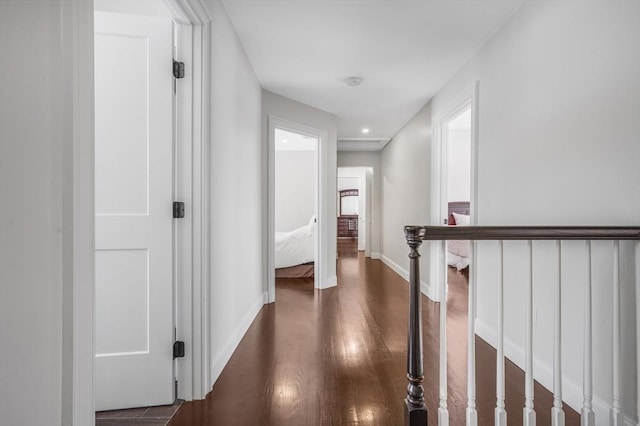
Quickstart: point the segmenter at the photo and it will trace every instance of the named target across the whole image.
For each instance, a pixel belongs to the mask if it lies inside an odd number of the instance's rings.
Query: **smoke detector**
[[[361,85],[363,79],[361,77],[353,76],[345,79],[345,83],[350,87],[356,87]]]

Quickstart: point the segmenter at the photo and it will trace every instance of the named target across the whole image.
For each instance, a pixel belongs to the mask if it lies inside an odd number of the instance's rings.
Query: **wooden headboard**
[[[448,203],[448,223],[452,224],[456,223],[454,222],[452,213],[470,215],[470,201],[455,201]]]

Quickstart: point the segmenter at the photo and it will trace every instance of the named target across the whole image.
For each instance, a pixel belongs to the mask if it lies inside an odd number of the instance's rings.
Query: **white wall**
[[[168,8],[165,2],[156,0],[138,0],[134,1],[126,0],[93,0],[95,10],[107,12],[121,13],[135,15],[162,17],[173,18],[171,11]]]
[[[68,217],[63,215],[63,165],[64,126],[61,105],[64,101],[63,56],[61,17],[62,6],[60,0],[0,3],[0,204],[0,343],[0,425],[60,425],[62,420],[62,400],[69,397],[63,394],[63,335],[67,333],[63,324],[63,304],[64,268],[69,266],[64,239],[69,230],[62,226]]]
[[[310,219],[314,215],[315,203],[314,197],[315,193],[316,159],[314,151],[275,151],[275,232],[289,232],[308,224]]]
[[[447,141],[447,154],[448,160],[447,175],[447,185],[448,201],[470,201],[471,183],[471,134],[470,129],[449,129]]]
[[[381,170],[381,156],[380,152],[355,152],[339,151],[337,155],[337,163],[338,167],[366,167],[372,169],[373,179],[371,191],[371,217],[369,218],[371,225],[371,258],[380,258],[381,254],[381,202],[382,187]]]
[[[209,222],[211,239],[210,254],[210,349],[211,375],[214,382],[249,325],[264,302],[265,283],[264,278],[264,237],[263,218],[265,210],[261,195],[264,172],[263,165],[260,119],[261,115],[261,89],[250,63],[242,47],[223,6],[218,0],[205,0],[205,4],[212,19],[210,62],[212,69],[211,91],[213,95],[210,111],[211,133],[209,148],[210,170],[210,195],[211,217]]]
[[[262,139],[263,157],[262,164],[263,170],[268,170],[268,121],[270,116],[287,120],[299,124],[327,132],[328,136],[327,141],[322,141],[319,150],[319,155],[323,156],[324,180],[322,184],[325,191],[318,195],[324,199],[324,210],[320,213],[324,219],[322,226],[321,247],[325,248],[324,252],[320,254],[325,269],[321,275],[327,277],[327,283],[320,283],[321,287],[336,285],[336,235],[337,225],[335,220],[336,202],[336,166],[337,120],[335,115],[320,110],[273,93],[262,90]],[[262,202],[266,208],[268,201],[268,183],[266,177],[262,183]],[[266,233],[267,229],[267,216],[266,213],[263,217],[264,236],[265,240],[263,250],[267,253]],[[266,265],[263,269],[265,283],[267,271]]]
[[[429,138],[428,128],[431,116],[443,111],[458,95],[479,81],[479,130],[477,219],[480,225],[538,224],[637,225],[640,214],[640,45],[640,2],[558,2],[527,2],[446,85],[383,152],[384,200],[383,252],[388,258],[401,259],[403,249],[398,227],[415,220],[429,223],[422,202],[408,212],[394,211],[393,206],[406,204],[416,192],[428,201]],[[563,261],[563,303],[565,398],[574,408],[581,404],[582,334],[584,248],[568,242]],[[611,400],[611,254],[605,245],[597,244],[594,268],[594,382],[599,424],[606,421],[605,407]],[[554,277],[553,244],[535,244],[534,293],[538,322],[534,329],[535,376],[549,388],[552,359],[552,285]],[[506,322],[507,355],[522,366],[524,341],[524,290],[526,259],[523,246],[515,243],[509,245],[506,277],[508,281]],[[628,245],[623,244],[623,332],[623,363],[624,413],[634,419],[635,403],[635,313],[632,278],[637,268]],[[483,243],[478,254],[478,333],[493,342],[496,321],[494,247]],[[423,262],[429,256],[423,248]],[[428,276],[428,269],[423,269],[422,276]]]
[[[406,278],[408,277],[409,257],[409,250],[404,233],[404,225],[425,225],[430,223],[430,207],[431,122],[431,107],[428,102],[416,115],[383,149],[381,155],[382,185],[382,260]],[[423,243],[421,249],[421,279],[423,292],[430,294],[430,290],[426,279],[428,275],[429,243]]]

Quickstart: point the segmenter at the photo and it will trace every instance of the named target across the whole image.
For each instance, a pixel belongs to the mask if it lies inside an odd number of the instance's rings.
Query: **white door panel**
[[[96,354],[95,376],[96,410],[105,410],[173,403],[173,366],[172,349],[173,337],[172,260],[172,88],[172,24],[170,20],[101,12],[95,12],[95,102],[96,152],[95,175],[96,197]]]

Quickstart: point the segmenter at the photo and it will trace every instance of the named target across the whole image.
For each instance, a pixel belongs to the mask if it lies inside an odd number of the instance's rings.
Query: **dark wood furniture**
[[[358,238],[358,214],[344,214],[343,209],[343,197],[357,197],[359,194],[357,189],[348,189],[339,191],[340,199],[339,211],[340,215],[337,220],[337,236],[340,238]]]
[[[343,238],[358,238],[358,215],[345,215],[338,217],[337,227],[337,231],[338,237]]]

